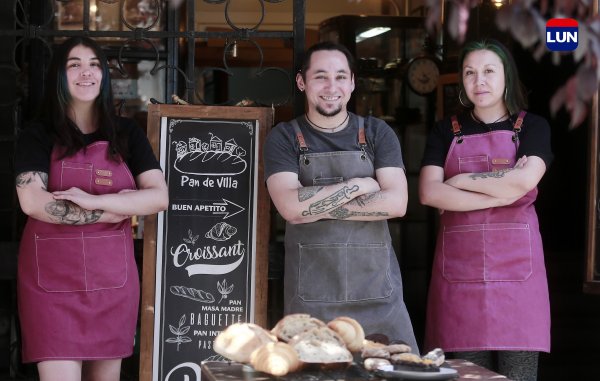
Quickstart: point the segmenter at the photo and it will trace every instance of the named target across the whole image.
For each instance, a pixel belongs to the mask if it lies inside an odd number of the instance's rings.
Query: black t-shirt
[[[15,152],[15,176],[24,172],[35,171],[49,173],[51,153],[53,148],[54,142],[52,137],[48,132],[44,125],[37,123],[32,123],[22,130],[18,137]],[[127,143],[128,151],[125,161],[129,169],[134,177],[146,171],[153,169],[160,169],[160,166],[154,154],[147,138],[144,132],[132,119],[124,118],[118,118],[118,124],[119,132],[127,137]],[[98,133],[84,134],[84,140],[86,145],[102,140]]]
[[[517,157],[525,156],[536,156],[541,158],[545,163],[547,169],[554,158],[551,149],[551,133],[549,124],[545,119],[539,116],[528,112],[525,117],[519,135],[519,145],[517,153]],[[451,124],[450,117],[437,122],[429,134],[421,166],[433,165],[443,167],[451,144],[454,137]],[[466,112],[457,116],[458,121],[461,126],[461,131],[463,135],[478,134],[496,130],[512,130],[514,123],[518,117],[518,113],[512,116],[507,120],[500,122],[487,124],[473,119],[470,113]]]

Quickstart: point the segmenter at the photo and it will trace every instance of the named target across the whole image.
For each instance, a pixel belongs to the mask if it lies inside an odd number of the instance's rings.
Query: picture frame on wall
[[[84,10],[84,5],[83,0],[70,0],[64,1],[57,2],[58,9],[57,16],[57,29],[62,30],[78,30],[83,28]],[[95,0],[90,0],[90,8],[91,10],[93,5],[95,8]]]

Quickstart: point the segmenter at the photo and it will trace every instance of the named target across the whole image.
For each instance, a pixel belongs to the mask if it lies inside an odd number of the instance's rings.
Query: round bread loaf
[[[327,326],[336,332],[344,341],[348,349],[352,352],[357,352],[362,349],[365,338],[364,330],[359,322],[352,318],[343,316],[334,319],[327,323]]]
[[[250,362],[250,356],[253,351],[265,344],[277,342],[277,338],[268,331],[257,325],[252,323],[236,323],[229,326],[224,330],[215,338],[213,348],[215,352],[231,360],[246,363]]]
[[[276,376],[282,376],[288,373],[298,370],[301,364],[299,360],[297,352],[288,344],[283,342],[276,342],[274,343],[268,343],[263,345],[252,352],[250,358],[250,363],[255,370],[264,372]]]
[[[292,339],[296,335],[316,327],[325,327],[326,325],[324,322],[307,314],[298,313],[296,314],[289,314],[280,319],[270,332],[281,340],[287,342]]]
[[[307,363],[332,364],[335,363],[352,363],[353,357],[349,350],[347,349],[343,340],[336,332],[326,326],[323,327],[313,328],[294,336],[289,343],[297,352],[300,361]]]

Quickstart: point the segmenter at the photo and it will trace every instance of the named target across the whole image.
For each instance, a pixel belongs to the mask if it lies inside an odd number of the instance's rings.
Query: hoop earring
[[[467,104],[464,103],[466,102],[463,102],[462,97],[462,90],[460,90],[458,96],[459,101],[463,107],[468,108],[471,106]]]

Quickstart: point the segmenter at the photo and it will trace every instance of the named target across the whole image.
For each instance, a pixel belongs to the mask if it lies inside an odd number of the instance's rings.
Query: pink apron
[[[22,236],[18,266],[18,299],[23,345],[23,362],[69,359],[75,360],[121,358],[131,355],[133,349],[139,299],[139,279],[133,251],[130,219],[115,224],[103,223],[84,225],[49,224],[29,217]],[[48,181],[48,191],[64,190],[73,187],[78,187],[91,194],[115,193],[124,189],[135,189],[135,182],[125,163],[118,163],[107,159],[108,142],[102,141],[91,144],[74,155],[59,160],[56,148],[52,153]]]
[[[548,291],[542,244],[537,217],[533,204],[537,196],[537,187],[510,206],[467,212],[444,212],[440,217],[440,225],[429,293],[425,345],[426,349],[440,347],[449,352],[488,350],[521,350],[550,352],[550,312]],[[517,133],[525,113],[521,113],[513,131],[493,131],[481,134],[461,136],[459,123],[453,120],[455,136],[448,153],[444,169],[446,179],[460,173],[487,172],[514,167],[518,144]]]

